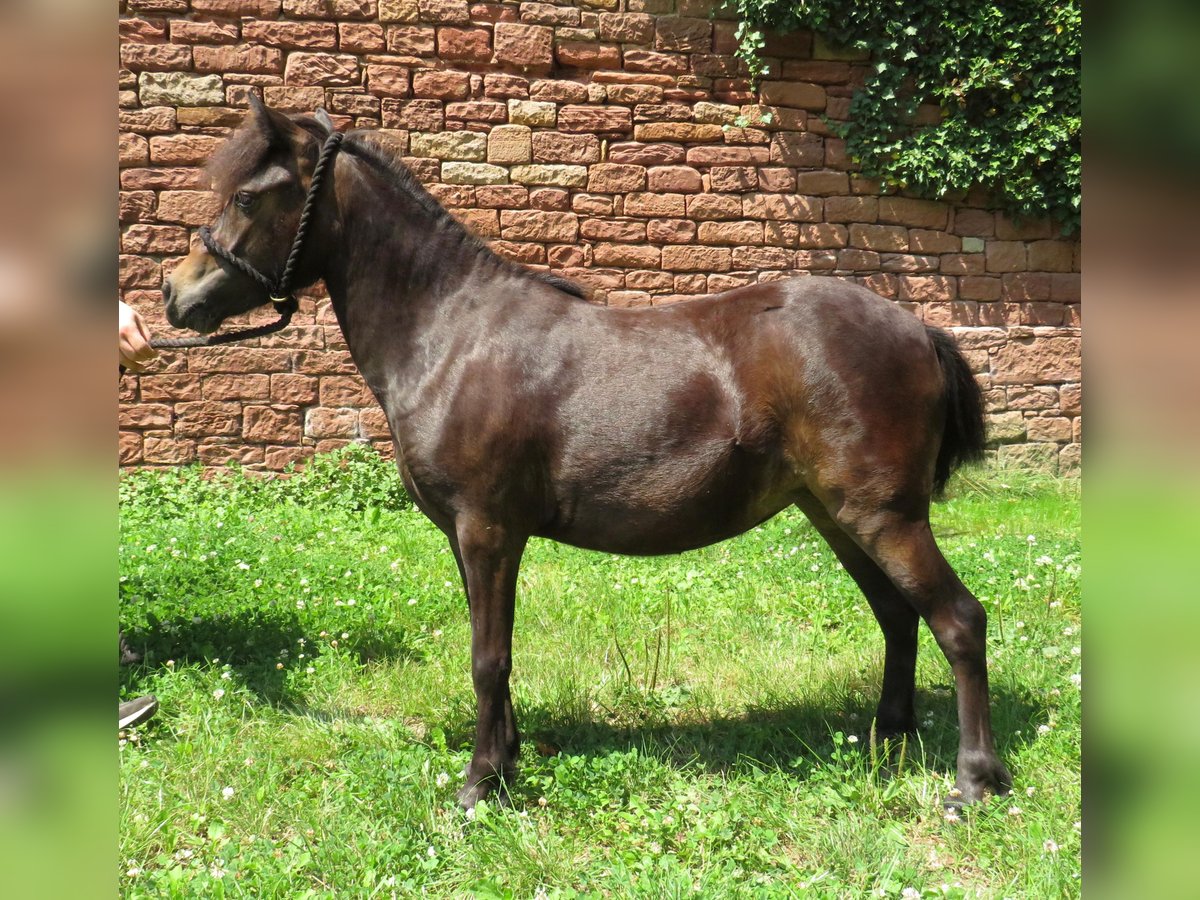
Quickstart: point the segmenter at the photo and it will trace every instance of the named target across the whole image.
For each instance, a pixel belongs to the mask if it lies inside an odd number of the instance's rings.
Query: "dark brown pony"
[[[884,633],[886,656],[876,726],[881,737],[914,731],[914,676],[919,618],[927,621],[956,678],[960,732],[956,789],[946,803],[956,805],[1009,789],[1011,777],[995,754],[990,720],[983,608],[944,559],[930,530],[929,504],[958,464],[980,456],[984,440],[981,394],[952,338],[867,290],[833,278],[804,277],[759,284],[660,308],[614,309],[584,302],[577,286],[502,260],[454,221],[370,131],[346,134],[314,199],[311,232],[295,273],[297,286],[324,280],[352,356],[389,419],[401,476],[416,505],[446,534],[465,584],[472,629],[472,672],[478,707],[475,751],[459,799],[468,808],[512,777],[520,743],[509,691],[515,586],[525,544],[534,535],[606,552],[650,555],[683,552],[740,534],[794,503],[808,516],[865,595]],[[231,255],[268,274],[282,270],[321,147],[332,129],[326,117],[290,119],[255,102],[250,118],[213,163],[214,184],[226,203],[210,235]],[[269,300],[259,283],[198,243],[164,288],[168,317],[173,325],[204,331]]]

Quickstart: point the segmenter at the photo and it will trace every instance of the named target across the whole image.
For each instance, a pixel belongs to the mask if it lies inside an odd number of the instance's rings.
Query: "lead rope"
[[[286,328],[299,306],[291,289],[291,283],[301,255],[318,196],[329,166],[344,137],[344,133],[332,132],[323,146],[311,182],[292,245],[282,273],[277,281],[270,279],[249,263],[237,256],[217,242],[207,225],[200,228],[198,234],[208,251],[253,279],[265,290],[280,315],[276,321],[255,327],[216,334],[191,337],[152,339],[151,346],[157,349],[172,349],[211,346],[269,335]]]

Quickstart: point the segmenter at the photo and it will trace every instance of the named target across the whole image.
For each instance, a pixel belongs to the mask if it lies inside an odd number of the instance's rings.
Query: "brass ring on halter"
[[[290,296],[280,297],[271,296],[270,299],[272,303],[277,304],[283,304],[288,302],[292,299]]]

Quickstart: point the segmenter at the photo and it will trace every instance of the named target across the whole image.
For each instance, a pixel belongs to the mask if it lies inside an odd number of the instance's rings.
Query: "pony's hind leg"
[[[991,722],[986,653],[986,614],[981,604],[963,584],[940,552],[929,526],[926,503],[880,505],[875,501],[859,505],[847,499],[832,513],[839,527],[884,571],[900,595],[927,622],[955,677],[960,735],[955,790],[945,803],[950,808],[981,799],[986,790],[1003,795],[1011,788],[1011,776],[995,753]]]
[[[880,695],[875,717],[875,735],[881,740],[915,732],[915,673],[919,616],[914,608],[895,587],[887,575],[853,539],[839,527],[822,504],[809,494],[796,502],[833,551],[843,567],[855,582],[868,602],[883,633],[885,644],[884,670]]]

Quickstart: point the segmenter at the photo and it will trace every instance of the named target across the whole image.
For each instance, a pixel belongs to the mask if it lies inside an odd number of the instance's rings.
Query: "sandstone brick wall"
[[[734,55],[734,22],[713,13],[711,0],[575,0],[561,3],[448,0],[120,0],[120,292],[160,332],[169,332],[161,308],[160,283],[188,250],[190,233],[216,213],[199,167],[242,116],[251,91],[283,110],[309,112],[323,104],[341,124],[384,129],[436,196],[504,255],[561,272],[595,289],[596,301],[621,306],[655,305],[794,274],[851,277],[957,335],[987,392],[992,437],[1001,457],[1066,472],[1078,467],[1080,432],[1080,287],[1078,242],[1060,239],[1049,222],[1015,223],[989,209],[982,194],[948,204],[880,194],[878,185],[858,175],[824,119],[844,119],[865,61],[803,33],[771,40],[772,75],[753,91]],[[305,297],[292,329],[250,344],[165,353],[148,374],[121,381],[120,460],[125,466],[230,461],[270,470],[355,439],[390,449],[383,417],[356,374],[328,304],[317,288]]]

